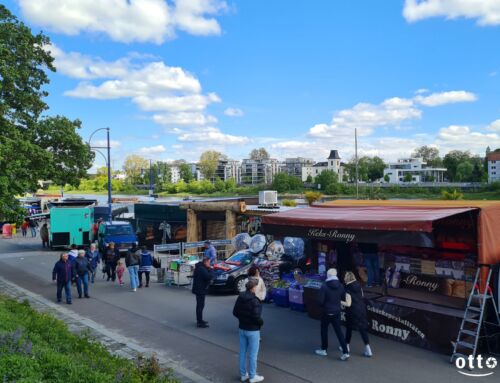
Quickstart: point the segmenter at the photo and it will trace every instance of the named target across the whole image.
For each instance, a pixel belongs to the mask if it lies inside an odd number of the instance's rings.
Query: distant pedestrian
[[[77,288],[79,298],[82,298],[82,293],[86,298],[90,298],[89,293],[89,277],[92,273],[92,269],[91,264],[86,256],[84,250],[78,250],[78,257],[74,260],[73,265]]]
[[[90,278],[91,279],[91,283],[95,283],[95,278],[98,267],[101,261],[101,255],[95,243],[92,243],[87,251],[86,256],[87,258],[91,264],[92,270]]]
[[[323,311],[321,321],[321,348],[315,351],[316,354],[322,356],[327,356],[328,342],[328,328],[330,324],[333,326],[334,330],[342,349],[342,354],[340,358],[342,361],[346,361],[350,357],[347,347],[344,335],[341,328],[341,301],[346,301],[346,295],[344,287],[338,279],[336,269],[332,268],[327,271],[327,279],[323,284],[319,292],[319,303]]]
[[[259,269],[256,265],[252,265],[248,271],[249,280],[250,279],[255,279],[258,283],[256,287],[255,294],[257,297],[261,302],[265,300],[266,298],[267,292],[265,284],[262,278],[261,278]]]
[[[47,223],[44,223],[41,228],[40,231],[40,236],[42,240],[42,244],[43,248],[49,247],[49,233]]]
[[[98,236],[98,233],[100,225],[103,221],[102,217],[101,219],[100,217],[97,222],[94,223],[92,228],[93,232],[93,236],[94,240],[96,240]]]
[[[122,262],[123,261],[118,261],[117,265],[117,269],[116,269],[119,285],[122,286],[124,285],[123,278],[125,272],[125,268]]]
[[[215,248],[208,239],[204,244],[204,257],[209,258],[210,260],[210,265],[212,266],[216,263],[217,259],[217,252]]]
[[[197,326],[200,328],[205,328],[209,327],[207,322],[203,320],[203,312],[205,304],[205,300],[209,285],[214,278],[214,275],[211,269],[210,258],[204,256],[203,260],[197,263],[193,274],[193,278],[192,293],[196,295],[196,312]]]
[[[25,237],[27,236],[27,232],[29,228],[29,223],[27,219],[25,219],[22,224],[21,226],[22,236]]]
[[[68,304],[72,304],[71,287],[72,280],[74,279],[74,273],[73,268],[71,264],[68,259],[68,254],[64,253],[60,255],[60,260],[55,263],[52,274],[52,278],[57,284],[57,302],[61,302],[62,298],[62,290],[64,289],[65,293],[66,303]]]
[[[127,252],[125,259],[125,263],[129,273],[130,278],[131,290],[135,292],[139,284],[138,274],[139,270],[140,262],[141,258],[140,251],[135,246]]]
[[[32,238],[36,237],[37,232],[36,227],[37,229],[37,223],[33,220],[31,219],[27,222],[29,223],[29,227],[31,231],[31,234]]]
[[[236,301],[233,311],[233,315],[239,319],[239,335],[240,341],[239,364],[240,376],[242,382],[249,380],[250,383],[260,382],[264,380],[264,377],[257,374],[257,359],[260,341],[260,329],[264,323],[261,317],[262,309],[261,301],[256,296],[258,281],[254,279],[250,279],[246,284],[246,291],[240,294]],[[247,357],[248,359],[248,370],[247,367]]]
[[[357,329],[359,331],[365,346],[363,355],[370,358],[373,354],[369,343],[368,332],[368,324],[366,304],[365,304],[361,285],[357,280],[353,272],[347,272],[344,278],[346,292],[351,296],[351,305],[346,308],[346,341],[348,350],[350,353],[350,343],[352,335],[352,331]]]
[[[110,242],[105,252],[104,256],[105,268],[107,276],[107,281],[116,281],[116,269],[117,263],[120,258],[119,250],[115,248],[115,244],[112,242]]]
[[[145,287],[149,287],[150,277],[150,273],[152,269],[153,260],[153,256],[151,254],[144,245],[141,249],[140,260],[140,264],[138,276],[139,276],[139,288],[143,288],[143,282],[142,284],[143,279],[142,277],[144,273],[145,275],[146,283]]]

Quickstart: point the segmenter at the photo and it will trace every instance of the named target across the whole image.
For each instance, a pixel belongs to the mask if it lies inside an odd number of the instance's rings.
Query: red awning
[[[476,208],[431,208],[409,207],[366,206],[344,207],[325,206],[319,207],[298,208],[290,211],[264,216],[262,223],[266,225],[296,226],[332,229],[339,229],[395,231],[432,232],[432,222],[455,215],[476,210]]]

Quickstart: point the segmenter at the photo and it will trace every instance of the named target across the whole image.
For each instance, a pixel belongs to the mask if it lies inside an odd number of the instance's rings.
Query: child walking
[[[125,268],[123,265],[122,261],[119,261],[117,264],[117,268],[116,270],[119,284],[122,286],[124,285],[123,279],[124,271],[125,273]]]

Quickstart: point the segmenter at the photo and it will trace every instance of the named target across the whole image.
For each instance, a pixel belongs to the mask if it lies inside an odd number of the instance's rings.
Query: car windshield
[[[246,251],[242,251],[244,252],[238,252],[234,254],[226,260],[226,263],[236,265],[247,265],[251,263],[253,258],[252,254]]]
[[[117,235],[131,235],[133,234],[132,229],[129,225],[111,225],[106,227],[106,235],[116,236]]]

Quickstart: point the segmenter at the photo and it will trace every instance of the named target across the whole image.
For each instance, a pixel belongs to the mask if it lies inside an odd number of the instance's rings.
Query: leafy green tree
[[[145,182],[142,175],[145,169],[149,169],[149,162],[144,158],[138,155],[133,154],[126,157],[123,165],[123,169],[127,176],[127,180],[132,184],[139,184]]]
[[[330,184],[339,182],[338,181],[338,175],[334,172],[330,170],[325,170],[327,171],[324,171],[315,178],[315,183],[320,185],[320,186],[322,190],[326,190],[326,189]]]
[[[405,173],[404,179],[403,177],[404,182],[412,182],[413,180],[412,174],[410,173]]]
[[[279,173],[274,176],[274,178],[272,184],[272,188],[281,193],[285,192],[290,190],[289,179],[288,175],[285,173]]]
[[[207,180],[211,180],[214,178],[218,165],[221,154],[218,151],[209,150],[202,153],[200,157],[199,164],[201,173]]]
[[[75,132],[80,126],[78,120],[72,121],[60,116],[40,119],[42,114],[49,108],[43,99],[49,94],[43,87],[50,82],[46,71],[55,71],[52,56],[43,48],[51,41],[41,33],[34,35],[30,29],[9,12],[7,8],[0,4],[0,217],[14,217],[21,211],[14,196],[37,190],[37,180],[52,180],[59,184],[67,182],[74,185],[78,185],[79,180],[91,164],[93,156],[89,148]]]
[[[214,183],[215,190],[218,192],[224,192],[226,186],[224,181],[223,181],[219,178],[218,177]]]
[[[416,158],[420,157],[431,167],[441,167],[443,163],[440,157],[438,149],[430,146],[425,145],[415,149],[413,153],[412,152],[412,157]]]
[[[390,177],[387,173],[384,177],[384,181],[387,183],[391,182],[390,181]]]
[[[306,183],[311,183],[313,182],[313,178],[312,175],[308,175],[306,179]]]
[[[191,170],[191,167],[186,163],[181,163],[180,165],[179,163],[179,168],[180,178],[182,179],[187,183],[194,179],[194,176]]]
[[[456,180],[460,182],[469,182],[471,181],[474,170],[474,165],[472,165],[472,163],[468,161],[465,161],[459,164],[458,164],[456,172]]]
[[[448,178],[451,182],[459,181],[457,175],[457,169],[460,164],[467,161],[471,160],[471,155],[469,151],[461,151],[455,150],[446,154],[443,160],[443,164],[447,169],[446,173]]]
[[[266,149],[262,147],[258,149],[253,149],[250,153],[250,159],[254,160],[258,160],[269,159],[270,157],[270,156]]]
[[[225,181],[225,190],[229,192],[234,192],[237,188],[237,183],[235,179],[234,178],[230,178]]]
[[[383,177],[383,173],[386,165],[380,157],[376,156],[374,157],[363,157],[366,164],[366,170],[367,180],[373,182]]]

